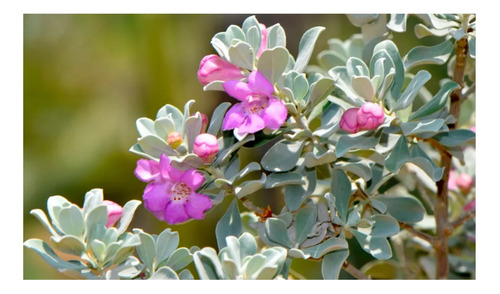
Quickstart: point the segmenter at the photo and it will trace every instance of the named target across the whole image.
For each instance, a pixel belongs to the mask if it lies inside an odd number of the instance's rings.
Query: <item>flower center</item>
[[[245,106],[245,110],[250,113],[255,114],[255,113],[259,114],[261,111],[265,109],[268,103],[268,97],[266,96],[256,95],[253,95],[249,96]]]
[[[181,201],[183,200],[188,201],[188,199],[191,194],[191,188],[190,188],[183,182],[181,182],[174,185],[171,190],[172,199],[175,201]]]

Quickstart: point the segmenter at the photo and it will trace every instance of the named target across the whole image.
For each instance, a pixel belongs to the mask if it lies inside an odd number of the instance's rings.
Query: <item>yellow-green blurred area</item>
[[[192,110],[206,113],[209,117],[219,103],[233,100],[222,92],[204,92],[196,77],[199,63],[203,56],[215,53],[209,41],[216,32],[225,31],[230,24],[241,25],[247,15],[24,15],[24,205],[23,209],[24,239],[39,238],[48,241],[50,236],[29,212],[36,207],[46,211],[47,197],[60,194],[81,207],[85,193],[94,188],[103,188],[105,198],[122,205],[132,199],[141,199],[146,184],[136,179],[133,172],[139,157],[128,151],[138,137],[135,125],[136,118],[147,117],[154,119],[159,108],[168,103],[182,109],[187,100],[196,99]],[[305,31],[314,26],[327,27],[319,39],[311,62],[316,63],[316,54],[328,48],[326,40],[333,38],[346,39],[361,30],[351,25],[345,15],[256,15],[258,20],[268,26],[280,22],[287,35],[287,48],[296,57],[300,38]],[[226,209],[231,199],[227,199],[208,214],[205,220],[170,227],[180,234],[180,246],[216,247],[215,225]],[[24,248],[24,279],[65,279],[64,275],[49,266],[33,251]],[[129,229],[140,228],[151,234],[158,234],[168,226],[140,206]],[[399,34],[393,39],[403,55],[420,41],[413,37],[405,42],[407,34]],[[319,262],[309,266],[305,260],[297,263],[307,266],[300,274],[307,278],[321,278]],[[430,72],[439,76],[446,75],[446,68],[432,67]],[[438,82],[427,84],[432,93],[436,93]],[[258,195],[264,199],[271,195]]]

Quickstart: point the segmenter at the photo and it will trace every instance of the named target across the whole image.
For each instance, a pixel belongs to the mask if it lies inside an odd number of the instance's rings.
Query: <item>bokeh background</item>
[[[197,99],[192,109],[209,115],[221,101],[232,101],[224,92],[204,92],[196,76],[200,60],[206,55],[215,53],[209,42],[215,33],[223,31],[231,24],[241,25],[247,15],[187,15],[183,14],[165,15],[107,15],[25,14],[24,19],[24,119],[24,170],[23,241],[33,237],[48,240],[49,236],[35,218],[29,214],[30,210],[40,208],[46,211],[46,199],[52,195],[61,195],[81,206],[86,192],[93,188],[103,188],[105,198],[122,205],[132,199],[141,199],[145,185],[133,175],[138,156],[128,151],[138,137],[135,126],[136,119],[140,117],[154,118],[159,108],[168,103],[181,108],[189,99]],[[323,26],[327,29],[320,35],[311,62],[316,63],[316,54],[327,48],[327,40],[333,38],[346,39],[361,30],[349,22],[345,15],[287,15],[265,14],[256,16],[258,20],[268,26],[279,22],[287,33],[287,48],[295,57],[301,35],[312,26]],[[170,227],[180,233],[180,246],[217,247],[214,235],[216,222],[225,211],[231,199],[226,199],[203,220]],[[34,251],[23,249],[24,279],[67,279],[64,275],[49,266]],[[158,221],[140,205],[129,228],[139,227],[152,234],[157,234],[167,227],[166,223]],[[418,41],[411,32],[395,35],[394,40],[403,56],[416,44],[434,44],[433,37]],[[320,278],[320,263],[301,261],[294,262],[295,271],[307,278]],[[430,71],[438,80],[446,75],[446,69],[430,66]],[[438,90],[438,84],[431,81],[426,85],[432,94]],[[350,255],[358,255],[360,263],[366,253],[360,250]],[[410,17],[408,27],[412,28],[415,20]],[[258,195],[265,200],[273,195]]]

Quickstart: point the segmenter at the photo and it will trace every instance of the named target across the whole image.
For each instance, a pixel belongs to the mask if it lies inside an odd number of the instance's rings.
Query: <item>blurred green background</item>
[[[138,137],[134,121],[140,117],[154,118],[159,108],[168,103],[182,108],[187,100],[197,99],[192,110],[206,113],[209,117],[215,107],[223,101],[233,101],[223,92],[204,92],[196,76],[200,60],[206,55],[215,53],[209,42],[215,33],[223,31],[231,24],[241,25],[247,15],[82,15],[38,15],[28,15],[24,16],[24,174],[23,241],[33,237],[48,240],[49,235],[28,211],[37,208],[46,209],[46,199],[52,195],[61,195],[81,206],[86,192],[93,188],[102,188],[106,198],[122,205],[132,199],[141,199],[145,184],[135,178],[133,173],[138,156],[128,151]],[[331,38],[346,39],[360,30],[352,25],[345,15],[266,15],[256,15],[258,20],[268,26],[279,22],[287,33],[287,48],[296,57],[299,39],[305,31],[314,26],[327,27],[319,39],[311,62],[316,64],[316,54],[327,48],[327,40]],[[204,221],[192,221],[186,224],[170,227],[180,233],[181,246],[217,247],[214,235],[216,222],[224,212],[231,199],[227,199],[208,215]],[[66,277],[50,267],[33,251],[24,249],[24,279],[65,279]],[[167,227],[166,223],[158,221],[140,205],[130,228],[139,227],[152,234],[157,234]],[[303,261],[297,263],[301,270],[296,270],[306,278],[321,278],[319,263]],[[413,37],[406,43],[406,34],[397,34],[394,39],[403,56],[418,40]],[[445,76],[445,69],[436,66],[433,75]],[[438,87],[430,82],[427,86],[433,94]],[[408,27],[413,28],[410,18]]]

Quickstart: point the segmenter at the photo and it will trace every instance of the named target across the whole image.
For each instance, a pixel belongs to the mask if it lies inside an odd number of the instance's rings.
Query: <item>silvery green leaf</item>
[[[307,187],[299,185],[290,185],[285,187],[285,203],[289,211],[295,211],[300,208],[301,205],[308,196],[314,191],[316,184],[316,171],[317,170],[313,169],[305,172],[305,177],[307,181]]]
[[[404,109],[412,104],[419,91],[423,86],[431,77],[430,73],[424,70],[420,70],[414,77],[401,95],[398,99],[396,103],[392,107],[393,111]]]
[[[129,151],[142,157],[144,157],[153,160],[157,160],[159,159],[155,157],[144,152],[138,143],[135,143],[129,150]]]
[[[252,279],[261,280],[267,279],[266,280],[274,278],[281,270],[286,259],[287,255],[287,250],[283,248],[279,247],[272,247],[274,248],[269,248],[262,251],[262,254],[265,258],[264,263],[251,275]]]
[[[390,40],[385,40],[374,46],[373,54],[375,55],[377,51],[385,50],[391,59],[391,60],[394,65],[395,69],[395,75],[393,84],[389,93],[389,104],[394,103],[399,96],[401,95],[401,91],[404,83],[404,74],[405,72],[404,65],[401,59],[398,49],[394,43]]]
[[[253,47],[254,52],[258,52],[259,49],[261,44],[261,31],[258,20],[253,16],[251,16],[244,20],[244,21],[242,25],[242,28],[246,35],[246,39],[248,43]]]
[[[334,165],[334,167],[337,167],[344,170],[352,173],[362,178],[366,181],[369,181],[372,177],[371,164],[366,160],[361,160],[357,161],[351,161],[347,162],[341,161],[337,161]]]
[[[387,25],[388,28],[393,31],[398,32],[405,32],[406,30],[406,23],[408,15],[406,14],[391,14],[390,20]]]
[[[352,105],[356,106],[360,106],[365,102],[351,89],[351,80],[347,74],[347,70],[345,66],[340,66],[332,68],[327,73],[333,78],[335,87],[339,88],[344,92],[345,96],[345,100]]]
[[[457,41],[461,39],[465,36],[466,36],[466,33],[463,28],[458,28],[460,29],[450,29],[449,32],[452,37]]]
[[[337,157],[342,157],[348,152],[353,149],[359,149],[366,150],[371,148],[375,146],[379,141],[381,136],[366,135],[360,131],[359,133],[351,135],[344,135],[340,136],[337,143],[335,147],[335,153]]]
[[[334,82],[331,78],[324,77],[311,84],[309,94],[307,99],[310,106],[309,107],[315,106],[315,105],[329,95],[330,95],[334,88]]]
[[[394,148],[385,161],[385,165],[388,170],[394,173],[396,173],[404,163],[411,159],[410,152],[408,147],[407,142],[404,136],[401,136],[397,142]]]
[[[61,272],[68,270],[83,270],[88,268],[84,264],[71,262],[66,261],[57,256],[50,246],[45,242],[39,239],[30,239],[25,241],[23,245],[27,248],[34,250],[38,254],[50,265],[54,268]]]
[[[405,136],[411,135],[415,135],[420,133],[429,132],[433,132],[435,133],[439,131],[445,122],[444,119],[423,119],[425,120],[414,121],[401,123],[400,126],[402,131]]]
[[[150,273],[154,273],[156,266],[156,251],[154,238],[150,235],[144,232],[140,229],[133,229],[134,233],[138,235],[140,242],[136,249],[139,257],[143,264],[148,268]]]
[[[231,44],[235,41],[234,40],[246,41],[245,34],[241,28],[235,25],[231,25],[226,29],[225,36],[226,40],[226,44]]]
[[[315,44],[319,35],[325,28],[323,27],[313,27],[304,33],[299,43],[298,55],[293,69],[299,72],[303,72],[308,64],[311,56],[313,52]]]
[[[292,258],[296,258],[307,259],[311,256],[309,254],[305,254],[301,249],[293,248],[292,248],[288,250],[288,256]]]
[[[448,99],[449,93],[460,86],[456,82],[451,81],[444,84],[435,96],[428,102],[421,107],[410,116],[409,120],[415,120],[431,114],[441,109],[446,105]]]
[[[331,252],[325,255],[322,262],[321,270],[323,279],[328,280],[335,280],[339,278],[340,271],[342,268],[343,264],[347,259],[349,255],[349,249],[342,249],[344,250],[339,250]]]
[[[96,188],[89,191],[85,194],[83,206],[83,211],[84,217],[87,217],[87,214],[95,207],[102,204],[104,198],[103,195],[103,190],[99,188]]]
[[[312,258],[320,258],[326,254],[330,252],[338,250],[347,249],[348,247],[348,243],[344,239],[336,237],[332,237],[321,243],[315,246],[310,247],[302,249],[302,250],[305,254],[309,254]]]
[[[370,202],[373,208],[374,208],[381,213],[385,213],[387,211],[387,207],[384,203],[384,202],[378,200],[372,197],[370,198]]]
[[[287,49],[283,47],[276,47],[272,49],[267,49],[262,52],[259,58],[257,65],[257,69],[273,84],[277,82],[285,70],[288,63],[289,58],[289,54]]]
[[[196,155],[191,153],[181,157],[174,157],[170,158],[171,160],[171,165],[180,170],[183,171],[190,169],[195,169],[200,168],[203,164],[203,160],[202,162],[201,158]]]
[[[347,60],[346,64],[346,68],[348,77],[352,79],[353,76],[358,76],[370,77],[370,72],[367,65],[359,58],[355,57],[351,57]]]
[[[136,209],[141,203],[141,201],[137,200],[129,200],[123,207],[122,215],[117,225],[118,233],[121,234],[128,228],[128,226],[132,220],[133,217]]]
[[[76,236],[76,237],[81,236],[85,229],[84,218],[82,212],[78,206],[72,204],[67,207],[63,207],[58,214],[58,220],[60,229],[66,234]]]
[[[224,116],[227,110],[231,105],[232,104],[228,102],[224,102],[217,106],[217,107],[214,111],[211,118],[207,131],[207,133],[217,136],[224,118]]]
[[[314,153],[318,150],[313,148],[313,152],[309,152],[305,154],[304,155],[304,162],[305,166],[309,168],[329,163],[334,162],[337,158],[334,151],[330,149],[320,154],[316,154]]]
[[[191,115],[190,111],[191,107],[195,102],[194,98],[186,102],[184,106],[183,121],[186,121],[186,119],[195,115]]]
[[[425,64],[436,64],[441,65],[445,63],[449,58],[454,48],[454,44],[451,40],[446,40],[439,44],[432,46],[419,46],[412,48],[404,58],[405,68],[408,70],[413,67]]]
[[[229,47],[228,51],[230,62],[239,67],[251,70],[254,68],[254,52],[250,45],[245,42],[239,42]]]
[[[179,244],[179,235],[177,232],[173,232],[168,228],[159,234],[155,241],[155,251],[156,263],[159,265],[168,259],[176,249]],[[172,268],[174,267],[170,264],[166,264]],[[178,270],[175,267],[174,270]]]
[[[305,142],[303,141],[294,142],[290,142],[286,140],[281,140],[272,146],[261,159],[261,164],[264,169],[268,171],[277,172],[289,171],[294,167],[298,160]]]
[[[56,195],[57,196],[52,196],[48,198],[47,203],[47,210],[51,220],[54,228],[60,235],[64,234],[60,228],[60,224],[58,220],[58,216],[60,212],[63,207],[68,207],[73,204],[72,203],[62,196]]]
[[[233,236],[237,237],[241,234],[242,228],[242,223],[238,207],[237,201],[238,200],[234,199],[221,219],[217,223],[215,232],[219,250],[227,246],[226,239],[229,236]]]
[[[235,181],[244,177],[252,172],[261,170],[261,165],[256,162],[251,162],[235,175],[235,177],[234,181]]]
[[[184,118],[183,114],[179,109],[174,106],[168,104],[159,109],[156,119],[164,117],[170,117],[171,119],[174,123],[176,131],[183,133],[183,124]]]
[[[267,236],[270,240],[282,245],[286,247],[286,248],[290,248],[294,247],[287,233],[286,227],[286,223],[282,220],[277,218],[268,218],[265,223],[265,231]]]
[[[38,209],[34,209],[30,211],[30,214],[36,217],[40,222],[43,226],[43,227],[49,231],[51,235],[55,236],[59,236],[59,235],[53,228],[48,219],[46,215],[42,210]]]
[[[422,204],[415,197],[407,196],[375,196],[374,199],[379,201],[385,204],[388,213],[399,221],[407,223],[415,223],[420,221],[424,218],[425,210]]]
[[[303,178],[301,174],[293,172],[286,172],[284,173],[270,173],[267,177],[267,179],[264,188],[268,189],[289,185],[301,185],[305,184],[305,180]]]
[[[192,255],[188,249],[184,247],[180,248],[178,248],[170,255],[166,261],[165,265],[171,268],[175,271],[177,271],[185,267],[191,263],[193,259]]]
[[[68,235],[60,237],[56,235],[51,237],[51,241],[54,243],[54,247],[59,250],[63,252],[79,256],[85,251],[85,244],[78,238],[74,236],[70,235]]]
[[[100,262],[104,261],[106,254],[106,245],[102,241],[95,239],[89,243],[90,248],[92,251],[93,256]]]
[[[149,279],[152,280],[179,280],[179,277],[176,272],[169,267],[167,266],[165,266],[160,268],[155,272],[153,274]]]
[[[446,29],[451,28],[457,26],[456,22],[441,18],[434,14],[418,14],[420,15],[416,15],[421,18],[426,24],[430,25],[434,28],[439,29]]]
[[[188,269],[185,269],[178,274],[179,275],[179,279],[182,280],[194,280],[194,276],[192,274]]]
[[[293,83],[293,93],[295,100],[303,100],[306,96],[309,90],[309,84],[305,76],[305,74],[299,74],[294,78]]]
[[[242,140],[235,143],[230,146],[226,146],[226,144],[225,143],[222,149],[223,151],[218,154],[216,159],[213,164],[216,166],[220,166],[225,164],[225,162],[230,160],[231,156],[231,154],[240,148],[240,147],[249,142],[255,140],[255,136],[253,134],[249,134],[251,135],[248,135]],[[230,139],[234,140],[232,137]]]
[[[439,143],[445,146],[450,147],[458,146],[459,145],[475,138],[475,132],[469,130],[463,129],[457,129],[455,130],[451,130],[448,132],[440,133],[433,137],[439,142]]]
[[[316,129],[313,134],[320,137],[327,138],[331,136],[338,128],[338,127],[342,113],[341,109],[338,104],[334,103],[330,103],[322,112],[321,117],[321,126]]]
[[[319,63],[321,67],[325,69],[329,69],[333,68],[337,66],[341,66],[345,65],[346,61],[347,61],[345,56],[338,52],[333,50],[326,50],[319,53],[317,58]]]
[[[87,232],[86,230],[86,238],[89,242],[94,239],[99,239],[99,240],[103,239],[106,233],[106,229],[105,226],[107,222],[107,209],[105,205],[101,205],[96,207],[90,211],[85,220]]]
[[[102,239],[99,240],[103,241],[107,246],[110,244],[116,242],[119,236],[118,230],[114,227],[111,227],[107,228],[104,235]]]
[[[146,153],[155,158],[159,159],[161,156],[161,154],[165,154],[168,156],[178,156],[177,152],[168,145],[164,140],[159,137],[155,135],[148,135],[138,139],[138,143],[142,150]]]
[[[247,256],[253,255],[257,253],[257,244],[255,239],[254,236],[247,232],[245,232],[241,234],[241,235],[238,239],[240,253],[240,257],[243,259]]]
[[[106,272],[105,277],[107,280],[130,279],[137,277],[140,273],[142,269],[140,262],[136,257],[130,256],[122,263],[107,271]]]
[[[441,37],[446,36],[450,33],[448,29],[437,29],[426,27],[425,25],[421,24],[417,24],[415,27],[414,32],[417,38],[421,39],[421,38],[429,36],[434,36]]]
[[[223,279],[224,275],[222,270],[222,266],[220,262],[214,249],[209,247],[206,247],[194,253],[193,260],[197,270],[200,279],[205,280],[214,280]]]
[[[140,118],[136,120],[136,125],[138,132],[139,133],[141,137],[149,135],[156,135],[156,133],[154,127],[154,121],[148,118]]]
[[[174,132],[175,130],[175,126],[171,118],[169,117],[164,117],[162,118],[156,119],[154,122],[154,134],[156,134],[161,138],[167,138],[169,133]]]
[[[202,121],[201,117],[199,113],[197,113],[193,116],[191,116],[186,119],[184,123],[185,127],[185,134],[187,142],[188,150],[190,153],[193,151],[193,147],[196,136],[197,136],[201,133]]]
[[[385,237],[374,237],[370,235],[365,234],[359,231],[353,229],[349,231],[351,231],[355,237],[358,242],[365,251],[369,253],[374,257],[380,260],[384,260],[388,259],[392,257],[392,251],[391,247],[389,243]]]
[[[215,80],[204,86],[203,89],[205,91],[224,91],[223,85],[224,81],[216,80]]]
[[[354,91],[361,97],[366,101],[373,101],[374,96],[375,92],[371,81],[369,77],[363,76],[357,76],[353,75],[351,81],[351,85]]]
[[[431,158],[427,155],[423,149],[419,147],[419,144],[413,144],[411,151],[412,158],[411,162],[419,167],[423,170],[430,176],[432,180],[436,182],[440,180],[442,176],[444,171],[444,167],[438,167]]]
[[[267,48],[271,49],[277,47],[286,47],[286,35],[284,30],[279,23],[274,25],[267,28]]]
[[[351,193],[351,183],[344,170],[338,169],[334,169],[332,173],[331,188],[331,193],[335,199],[335,205],[341,219],[345,222],[347,219],[347,213],[349,201]]]
[[[141,240],[137,235],[130,233],[126,233],[122,234],[120,238],[122,241],[121,247],[119,248],[113,258],[113,263],[116,264],[120,263],[127,259],[127,257],[131,255],[134,251],[135,247],[141,244]]]
[[[213,47],[221,57],[227,60],[228,58],[228,44],[226,44],[225,32],[219,32],[221,33],[217,33],[211,40],[211,43]]]
[[[469,48],[468,52],[470,57],[475,59],[476,57],[476,39],[475,37],[471,37],[468,44]]]
[[[296,215],[296,228],[295,243],[295,247],[297,247],[306,240],[316,222],[317,216],[318,211],[316,206],[306,206],[299,210],[299,211]]]
[[[380,14],[348,14],[346,15],[350,22],[355,26],[360,27],[364,25],[369,24],[375,21],[379,18]]]
[[[354,207],[348,215],[346,223],[345,221],[345,226],[349,227],[353,227],[357,225],[360,220],[360,215],[358,211],[357,211]]]
[[[371,236],[376,237],[388,237],[397,234],[399,231],[399,225],[396,219],[395,219],[389,215],[371,215],[370,219],[373,223],[370,233]]]
[[[244,182],[234,188],[234,191],[239,200],[243,197],[253,193],[263,188],[266,181],[266,176],[263,172],[259,180],[253,180]]]

